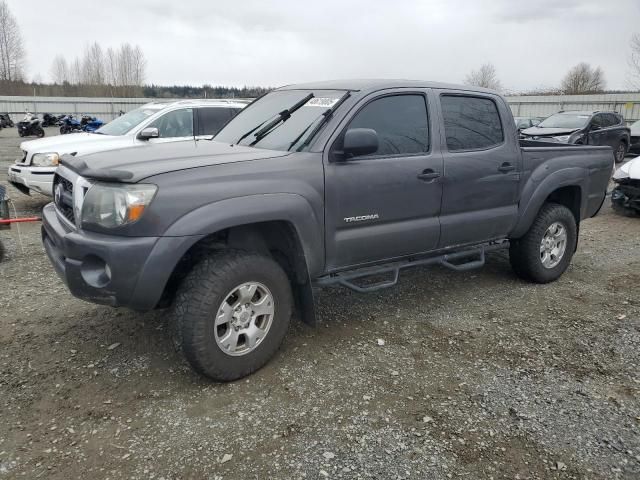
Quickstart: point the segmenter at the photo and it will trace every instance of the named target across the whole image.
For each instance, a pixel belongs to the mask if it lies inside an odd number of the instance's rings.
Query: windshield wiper
[[[347,92],[341,97],[340,97],[334,105],[323,112],[320,120],[315,127],[296,151],[299,151],[310,143],[310,142],[341,104],[349,98],[351,92]],[[302,133],[290,144],[288,150],[289,150],[295,146],[299,140],[300,140],[313,124],[313,121],[308,127],[304,129]]]
[[[282,111],[272,120],[262,127],[254,134],[255,140],[248,145],[253,146],[273,131],[275,127],[289,119],[293,113],[306,104],[310,99],[314,98],[314,94],[310,93],[295,104],[289,108]]]

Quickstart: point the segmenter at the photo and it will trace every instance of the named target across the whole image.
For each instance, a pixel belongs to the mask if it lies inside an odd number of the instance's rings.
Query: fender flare
[[[520,212],[519,219],[511,233],[511,238],[519,238],[527,232],[533,223],[540,209],[548,197],[556,190],[567,186],[579,187],[581,192],[580,199],[580,213],[578,221],[584,217],[583,211],[587,204],[586,197],[587,192],[588,170],[582,167],[570,167],[557,170],[551,173],[547,173],[549,165],[543,165],[538,171],[534,171],[527,182],[522,189],[520,200]],[[542,181],[537,181],[537,177],[546,175]]]
[[[320,274],[324,267],[324,246],[323,221],[318,218],[309,202],[301,195],[289,193],[275,193],[235,197],[204,205],[182,217],[168,228],[163,236],[191,237],[189,248],[202,238],[228,228],[271,221],[285,221],[292,225],[298,237],[304,255],[307,282],[300,284],[296,283],[292,285],[303,322],[312,326],[316,324],[315,304],[311,279]]]

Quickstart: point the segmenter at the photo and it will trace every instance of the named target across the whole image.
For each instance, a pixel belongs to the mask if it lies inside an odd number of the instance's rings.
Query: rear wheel
[[[45,136],[45,132],[43,128],[39,127],[38,127],[35,132],[37,137],[41,138]]]
[[[547,283],[555,280],[561,276],[569,265],[575,249],[577,238],[577,227],[575,218],[569,208],[558,204],[550,203],[544,205],[527,233],[521,238],[512,241],[510,248],[510,260],[512,267],[518,276],[539,283]]]
[[[616,163],[620,163],[624,161],[625,156],[627,152],[627,147],[625,142],[621,141],[620,141],[615,151],[615,161]]]
[[[208,255],[201,260],[184,279],[178,292],[172,313],[176,343],[194,369],[200,373],[218,381],[232,381],[250,374],[265,365],[278,349],[287,331],[290,320],[293,300],[288,277],[278,263],[271,258],[257,253],[232,250],[227,250]]]

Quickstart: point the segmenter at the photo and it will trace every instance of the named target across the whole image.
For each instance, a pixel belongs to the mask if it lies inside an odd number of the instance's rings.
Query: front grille
[[[59,212],[68,220],[72,223],[75,223],[73,195],[73,183],[57,174],[54,177],[53,188],[54,198],[54,202]]]

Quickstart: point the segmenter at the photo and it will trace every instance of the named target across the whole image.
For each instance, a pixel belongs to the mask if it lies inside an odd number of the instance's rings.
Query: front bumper
[[[23,166],[15,164],[9,167],[8,172],[8,181],[13,184],[21,191],[26,194],[29,194],[29,191],[32,190],[47,196],[52,197],[53,178],[57,167],[41,167]]]
[[[113,306],[123,306],[143,311],[153,309],[158,303],[171,274],[177,263],[192,244],[199,240],[202,236],[176,237],[128,237],[113,235],[106,235],[83,231],[77,231],[57,214],[54,204],[48,204],[43,210],[42,240],[47,254],[56,271],[73,295],[89,302]]]
[[[611,193],[611,200],[613,204],[624,208],[634,210],[640,213],[640,184],[634,185],[623,183],[618,183]]]

